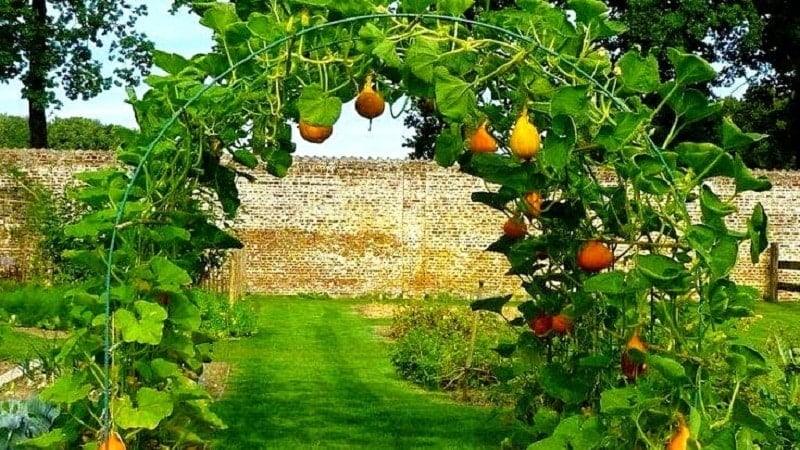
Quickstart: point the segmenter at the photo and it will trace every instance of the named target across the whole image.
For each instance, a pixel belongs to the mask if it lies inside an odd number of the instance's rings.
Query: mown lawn
[[[261,332],[252,338],[219,342],[214,346],[217,360],[232,363],[232,368],[227,391],[213,408],[230,427],[217,435],[215,449],[301,449],[324,448],[360,449],[498,449],[503,439],[514,432],[512,423],[497,410],[456,404],[445,395],[423,391],[399,379],[389,361],[388,344],[374,333],[373,326],[379,322],[355,314],[352,302],[297,298],[253,297],[248,300],[256,307]]]

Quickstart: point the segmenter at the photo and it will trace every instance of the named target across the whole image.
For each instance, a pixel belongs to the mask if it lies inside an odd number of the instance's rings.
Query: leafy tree
[[[741,155],[747,166],[771,169],[784,169],[794,167],[798,165],[796,150],[792,145],[791,128],[792,116],[787,113],[791,100],[784,95],[780,97],[776,87],[763,84],[757,84],[749,88],[741,100],[730,98],[725,100],[723,111],[727,115],[731,116],[736,123],[747,123],[752,128],[767,134],[767,138],[758,142],[750,149]]]
[[[113,150],[123,142],[123,137],[127,132],[132,134],[133,130],[117,125],[106,125],[97,120],[79,117],[57,118],[49,124],[49,148],[59,150],[81,149],[86,150]],[[30,140],[29,131],[26,124],[26,118],[17,116],[0,115],[0,148],[28,148]]]
[[[28,147],[30,138],[29,132],[27,126],[27,120],[23,117],[0,114],[0,148],[24,148]]]
[[[61,86],[69,99],[88,99],[111,87],[113,83],[137,83],[141,74],[147,73],[151,63],[152,43],[141,33],[135,30],[136,20],[147,12],[146,5],[136,5],[127,0],[73,0],[59,1],[33,0],[7,0],[0,4],[0,82],[19,78],[23,84],[22,96],[29,104],[28,124],[30,131],[29,147],[45,149],[48,145],[46,110],[59,105],[54,89]],[[122,64],[113,71],[113,75],[103,74],[102,64],[95,55],[96,51],[105,44],[109,45],[109,58]]]

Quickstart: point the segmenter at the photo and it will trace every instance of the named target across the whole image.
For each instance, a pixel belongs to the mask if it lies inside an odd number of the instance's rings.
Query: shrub
[[[491,316],[480,314],[470,369],[466,370],[474,315],[468,308],[441,305],[431,306],[416,305],[401,309],[393,319],[390,334],[396,341],[390,359],[402,377],[431,389],[454,389],[464,382],[471,387],[486,387],[497,383],[499,379],[505,378],[504,374],[510,371],[511,361],[500,357],[493,349],[503,342],[515,339],[511,329],[504,323]]]
[[[93,315],[101,312],[102,307],[97,297],[74,295],[73,286],[47,286],[32,283],[20,286],[11,291],[0,292],[0,319],[16,326],[32,327],[56,330],[65,330],[80,326],[85,326]]]
[[[202,290],[194,290],[193,295],[201,314],[202,321],[199,329],[217,338],[249,336],[255,333],[257,329],[257,325],[254,319],[255,315],[251,307],[241,302],[230,302],[224,295]]]

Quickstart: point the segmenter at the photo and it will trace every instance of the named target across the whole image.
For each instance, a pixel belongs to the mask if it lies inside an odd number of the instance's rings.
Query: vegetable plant
[[[73,371],[44,393],[75,420],[63,428],[69,439],[90,441],[89,448],[116,431],[133,448],[155,445],[178,447],[204,441],[204,432],[224,425],[208,409],[208,397],[195,381],[209,355],[209,338],[198,331],[200,313],[189,289],[210,253],[242,245],[222,224],[234,218],[239,205],[236,180],[254,178],[251,169],[261,166],[278,178],[290,171],[295,126],[303,139],[321,143],[333,133],[344,102],[379,106],[363,114],[368,121],[388,102],[390,110],[410,97],[434,106],[447,123],[436,140],[435,162],[485,180],[487,188],[471,198],[526,225],[523,232],[502,235],[486,250],[503,254],[529,298],[519,306],[518,339],[497,347],[502,354],[518,353],[524,389],[516,405],[521,419],[529,421],[539,437],[529,449],[663,448],[677,428],[681,442],[712,448],[785,445],[786,435],[773,430],[782,412],[764,413],[751,386],[767,369],[763,355],[728,338],[731,324],[748,313],[759,292],[730,279],[742,249],[754,264],[767,244],[767,216],[756,202],[744,226],[731,224],[738,194],[771,188],[767,179],[753,175],[740,154],[764,136],[743,131],[720,114],[721,106],[704,92],[716,71],[700,57],[671,48],[669,69],[660,67],[654,55],[635,49],[612,56],[601,45],[624,31],[598,0],[572,0],[564,11],[539,0],[519,0],[515,6],[464,19],[472,0],[404,1],[390,4],[360,0],[286,2],[195,3],[202,24],[214,31],[215,46],[207,53],[189,57],[156,51],[153,60],[164,72],[147,78],[150,89],[141,97],[129,95],[141,132],[129,136],[118,155],[122,167],[81,174],[84,186],[72,194],[91,211],[66,229],[82,246],[64,255],[95,273],[95,284],[77,294],[104,304],[107,310],[74,336],[59,356]],[[472,308],[500,312],[510,295],[476,301]],[[710,129],[705,142],[683,140],[688,128],[701,122]],[[724,198],[716,191],[718,178],[734,184],[735,194]],[[586,242],[594,242],[595,254],[581,253]],[[553,317],[563,314],[554,333]],[[366,91],[370,102],[356,100]]]

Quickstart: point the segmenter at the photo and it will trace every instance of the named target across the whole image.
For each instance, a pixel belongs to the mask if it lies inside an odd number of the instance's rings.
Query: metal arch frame
[[[529,37],[508,29],[495,25],[459,17],[435,14],[391,13],[376,14],[355,16],[324,23],[306,28],[278,39],[240,60],[212,79],[193,95],[165,121],[157,134],[147,146],[137,165],[131,174],[129,182],[118,205],[118,210],[115,217],[107,252],[104,290],[106,319],[103,340],[104,351],[103,410],[101,417],[103,422],[102,436],[106,437],[110,431],[111,422],[110,407],[111,326],[110,307],[113,254],[116,246],[117,232],[123,216],[125,207],[135,182],[156,145],[166,135],[166,131],[171,127],[184,111],[212,87],[216,85],[241,66],[251,61],[260,55],[297,38],[326,28],[364,21],[398,18],[407,18],[419,20],[430,19],[469,25],[490,30],[534,46],[552,56],[561,58],[558,53],[543,46]],[[585,71],[572,62],[561,59],[564,63],[592,82],[597,90],[607,96],[619,108],[624,111],[631,111],[627,105]],[[648,136],[647,140],[651,148],[658,156],[666,168],[667,164],[660,149]]]

